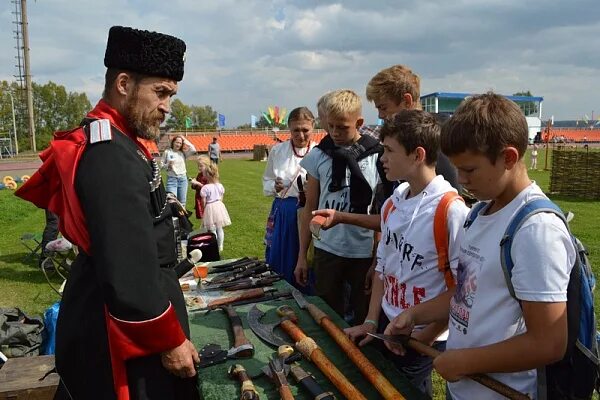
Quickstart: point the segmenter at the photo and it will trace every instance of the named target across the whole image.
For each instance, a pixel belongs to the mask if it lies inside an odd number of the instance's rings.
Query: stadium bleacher
[[[219,143],[223,152],[231,152],[252,151],[255,145],[265,145],[270,147],[281,141],[290,140],[290,133],[285,131],[279,132],[260,132],[252,133],[244,132],[222,133],[192,133],[188,132],[187,134],[179,132],[168,134],[168,140],[161,140],[161,143],[170,143],[173,136],[182,135],[194,145],[198,152],[206,152],[213,137],[217,137]],[[323,130],[318,130],[310,136],[314,142],[319,142],[326,134]],[[148,146],[149,150],[152,145],[156,148],[156,144],[153,142]]]
[[[556,128],[552,128],[551,131],[551,142],[553,137],[555,141],[582,142],[600,142],[600,129],[578,129]]]

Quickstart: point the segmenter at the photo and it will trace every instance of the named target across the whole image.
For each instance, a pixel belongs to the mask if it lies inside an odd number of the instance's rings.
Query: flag
[[[192,122],[193,124],[192,117],[188,116],[187,116],[185,119],[185,128],[188,129],[192,127]]]
[[[258,120],[257,116],[253,115],[251,115],[251,128],[256,128],[256,125]]]
[[[226,120],[224,115],[219,113],[218,116],[218,127],[221,128],[225,127],[225,122]]]
[[[380,118],[378,118],[377,122],[377,126],[382,126],[384,122],[384,120]]]
[[[584,114],[583,121],[584,119],[585,124],[588,124],[589,120],[589,118],[587,114]]]

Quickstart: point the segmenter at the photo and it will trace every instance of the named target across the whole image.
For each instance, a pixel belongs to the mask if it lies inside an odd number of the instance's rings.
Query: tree
[[[54,131],[70,129],[79,125],[82,119],[92,106],[85,93],[67,92],[64,86],[51,82],[41,85],[34,82],[32,86],[33,90],[34,120],[36,131],[36,146],[40,149],[47,147]],[[10,93],[13,97],[16,124],[20,149],[30,149],[30,139],[28,135],[28,120],[24,94],[16,82],[1,81],[0,86],[0,132],[12,132],[12,113]]]
[[[536,102],[532,101],[524,101],[526,102],[521,102],[517,103],[522,110],[523,112],[526,116],[533,115],[538,113],[538,106]],[[526,91],[514,93],[513,96],[522,96],[533,97],[533,96],[529,90]]]
[[[69,92],[62,86],[51,81],[43,85],[33,83],[34,116],[36,127],[36,146],[40,148],[45,148],[52,138],[52,134],[56,131],[70,129],[79,125],[82,119],[91,108],[91,104],[88,99],[86,93]]]
[[[189,129],[193,130],[204,129],[215,129],[217,125],[217,113],[208,105],[205,106],[185,105],[181,100],[177,99],[171,103],[171,109],[170,118],[167,120],[166,125],[168,129],[179,130],[184,130]],[[186,120],[192,123],[186,126]]]

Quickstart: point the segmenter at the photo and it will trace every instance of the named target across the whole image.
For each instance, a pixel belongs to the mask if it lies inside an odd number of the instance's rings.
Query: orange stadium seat
[[[562,140],[563,139],[569,141],[582,142],[586,141],[591,142],[596,142],[600,141],[600,129],[552,129],[551,132],[552,137],[558,140]]]

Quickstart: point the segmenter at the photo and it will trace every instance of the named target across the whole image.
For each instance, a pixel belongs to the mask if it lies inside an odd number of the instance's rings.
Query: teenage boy
[[[353,213],[367,214],[373,199],[374,189],[378,181],[377,162],[382,147],[377,140],[369,136],[359,134],[358,129],[363,123],[362,110],[360,97],[351,90],[338,90],[328,95],[325,104],[329,135],[324,138],[319,145],[309,152],[301,162],[301,166],[307,170],[306,203],[300,225],[301,229],[299,257],[294,274],[297,282],[303,285],[307,284],[307,267],[306,256],[311,235],[309,229],[312,211],[318,208],[330,208]],[[315,252],[313,262],[316,281],[315,286],[316,294],[320,296],[340,315],[344,315],[343,285],[346,280],[351,286],[350,303],[353,307],[355,320],[360,321],[364,320],[369,302],[363,290],[365,276],[372,262],[373,244],[373,232],[363,228],[343,225],[322,232],[319,240],[314,241]]]
[[[451,399],[498,399],[503,397],[464,377],[474,374],[486,373],[517,390],[537,398],[536,369],[561,359],[566,349],[567,333],[566,295],[570,270],[576,255],[566,226],[555,214],[539,213],[527,219],[515,234],[511,250],[514,266],[511,278],[517,300],[509,293],[500,261],[500,242],[509,222],[524,203],[532,199],[545,197],[541,189],[529,179],[523,159],[528,143],[527,123],[519,107],[505,98],[492,92],[466,99],[442,129],[441,146],[458,170],[460,183],[486,205],[471,225],[461,235],[456,289],[405,311],[388,325],[385,334],[410,333],[414,326],[445,320],[450,316],[447,350],[434,360],[434,367],[448,382],[448,392]],[[396,353],[404,350],[385,344]]]
[[[378,111],[378,117],[384,120],[389,120],[398,112],[405,109],[421,109],[420,98],[420,77],[405,65],[395,65],[379,71],[368,83],[366,90],[366,96],[368,101],[373,102]],[[457,183],[457,174],[455,169],[445,155],[440,152],[436,166],[436,171],[438,175],[443,175],[446,180],[450,182],[453,187],[460,191],[460,188]]]
[[[369,332],[383,331],[389,322],[410,307],[436,297],[454,285],[454,277],[458,261],[458,245],[456,240],[469,209],[458,199],[451,202],[446,215],[448,230],[449,265],[452,272],[442,273],[438,267],[438,255],[434,238],[434,216],[442,198],[448,193],[457,191],[441,176],[436,176],[435,166],[439,149],[440,126],[433,115],[419,110],[401,110],[393,119],[386,121],[381,130],[384,152],[381,160],[388,180],[405,180],[385,203],[380,221],[382,237],[378,245],[376,275],[373,281],[368,315],[364,323],[345,330],[352,340],[362,338],[360,345],[368,343],[373,337],[365,335]],[[392,357],[395,363],[417,388],[431,396],[431,379],[432,359],[414,352],[404,357]],[[446,323],[419,326],[411,335],[426,344],[432,344],[440,333],[446,329]]]

